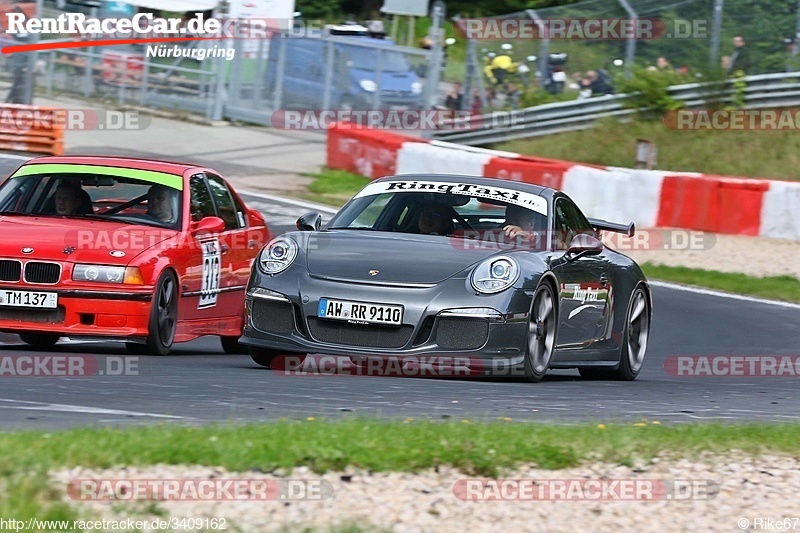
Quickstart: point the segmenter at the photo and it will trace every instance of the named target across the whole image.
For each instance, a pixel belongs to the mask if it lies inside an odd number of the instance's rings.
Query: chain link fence
[[[616,0],[590,0],[557,7],[524,11],[481,20],[483,28],[499,28],[500,32],[485,31],[477,38],[478,58],[485,69],[499,55],[509,55],[516,64],[526,63],[536,75],[528,83],[547,88],[554,72],[565,72],[568,84],[578,85],[588,71],[604,70],[613,78],[636,67],[671,68],[695,78],[711,77],[727,70],[738,70],[748,75],[800,70],[800,57],[793,42],[798,24],[798,0]],[[616,35],[612,24],[617,21],[646,23],[651,25],[653,32],[633,35]],[[503,35],[503,21],[529,21],[537,31],[533,38],[516,37],[513,30]],[[590,29],[602,27],[599,38],[586,38]],[[738,48],[734,43],[735,36],[740,36]],[[487,82],[495,81],[487,74]],[[735,65],[729,67],[732,58]]]

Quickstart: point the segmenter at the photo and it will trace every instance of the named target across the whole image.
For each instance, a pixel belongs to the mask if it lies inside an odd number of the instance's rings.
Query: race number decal
[[[220,247],[218,239],[216,239],[201,242],[203,257],[202,282],[201,291],[198,308],[201,309],[215,306],[217,302],[217,297],[220,291],[221,261]]]

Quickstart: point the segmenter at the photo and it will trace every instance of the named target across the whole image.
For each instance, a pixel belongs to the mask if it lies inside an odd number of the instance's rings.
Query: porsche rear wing
[[[624,234],[628,237],[633,237],[635,233],[635,224],[632,222],[627,225],[614,223],[598,219],[588,218],[589,223],[597,230],[606,230]]]

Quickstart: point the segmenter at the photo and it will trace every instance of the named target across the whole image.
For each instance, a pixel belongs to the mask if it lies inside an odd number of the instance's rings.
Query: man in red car
[[[82,201],[83,190],[74,182],[63,181],[57,186],[55,197],[55,210],[57,215],[67,216],[77,214]]]
[[[161,185],[154,185],[148,190],[147,199],[147,214],[155,219],[166,222],[172,221],[173,215],[171,201],[171,193],[168,187]]]

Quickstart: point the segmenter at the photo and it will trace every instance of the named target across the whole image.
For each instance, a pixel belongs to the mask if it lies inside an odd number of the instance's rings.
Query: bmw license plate
[[[0,306],[9,307],[35,308],[48,309],[57,309],[58,297],[57,293],[0,290]]]
[[[342,320],[357,324],[402,325],[403,307],[396,305],[358,302],[345,301],[323,298],[319,300],[318,317],[322,318]]]

